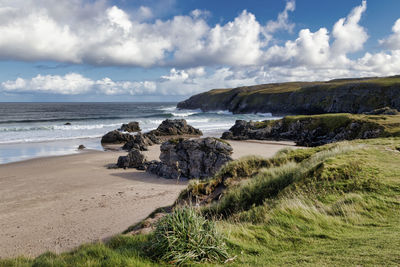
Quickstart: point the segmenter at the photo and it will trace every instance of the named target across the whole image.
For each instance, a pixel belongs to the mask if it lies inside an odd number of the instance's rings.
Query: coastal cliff
[[[228,110],[234,113],[263,113],[270,112],[274,114],[310,114],[333,113],[362,113],[385,107],[400,109],[400,76],[391,76],[393,77],[375,78],[343,79],[321,82],[295,82],[268,84],[240,87],[232,89],[216,89],[193,96],[186,100],[178,103],[177,107],[181,109],[200,109],[204,111],[219,110]]]

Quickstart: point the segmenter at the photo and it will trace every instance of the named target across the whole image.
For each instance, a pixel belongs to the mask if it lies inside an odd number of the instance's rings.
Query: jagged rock
[[[161,162],[153,161],[148,163],[147,171],[166,178],[172,178],[176,179],[181,177],[190,179],[195,178],[199,178],[200,179],[212,176],[227,162],[231,160],[232,148],[229,144],[221,140],[214,138],[200,138],[198,139],[189,140],[179,139],[173,139],[162,144],[160,158]]]
[[[284,118],[280,120],[258,122],[237,120],[228,132],[223,133],[222,139],[239,140],[253,139],[260,140],[290,140],[301,146],[317,146],[344,140],[375,138],[382,136],[384,132],[384,128],[378,124],[375,124],[367,120],[357,120],[339,114],[337,118],[327,115],[326,117],[316,116],[302,116],[300,119]],[[332,126],[332,121],[335,121]]]
[[[85,146],[81,144],[81,145],[78,146],[78,150],[82,150],[86,148]]]
[[[139,127],[139,122],[133,121],[134,122],[130,122],[127,124],[122,124],[121,128],[119,129],[120,131],[131,132],[140,132],[141,130],[140,125]]]
[[[132,168],[145,169],[144,165],[145,167],[146,158],[140,151],[136,149],[132,149],[128,154],[127,156],[120,156],[118,159],[117,166],[120,168]]]
[[[149,146],[160,143],[160,140],[155,135],[151,133],[147,133],[143,134],[141,133],[136,134],[138,135],[133,136],[133,139],[127,142],[122,148],[122,149],[126,150],[137,149],[141,151],[147,151]]]
[[[165,120],[160,124],[156,130],[150,131],[156,136],[162,136],[183,135],[202,135],[202,132],[198,129],[195,128],[187,124],[186,120],[182,119],[178,119],[172,120],[168,119],[166,120]]]
[[[120,131],[116,130],[109,132],[102,137],[101,142],[102,143],[106,144],[106,143],[110,144],[115,143],[125,143],[130,141],[133,140],[134,137],[135,136],[129,133],[124,133]]]
[[[393,108],[387,107],[383,107],[385,108],[376,109],[369,112],[365,112],[364,114],[371,115],[396,115],[400,114],[398,110]]]

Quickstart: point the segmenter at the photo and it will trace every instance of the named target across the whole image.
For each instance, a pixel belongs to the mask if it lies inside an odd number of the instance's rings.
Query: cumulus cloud
[[[29,80],[18,78],[14,81],[6,81],[1,84],[3,91],[8,92],[30,92],[53,93],[67,95],[72,95],[85,93],[90,90],[94,83],[91,79],[86,78],[79,74],[71,73],[64,76],[52,75],[39,75]]]
[[[351,12],[346,18],[342,18],[338,20],[335,24],[333,28],[332,34],[335,40],[332,46],[332,52],[337,55],[345,55],[350,52],[355,52],[361,50],[363,47],[363,45],[368,38],[368,36],[364,28],[359,25],[360,20],[362,15],[365,11],[367,7],[366,0],[363,0],[361,5],[354,8]]]
[[[380,39],[380,44],[389,49],[394,50],[400,50],[400,19],[398,19],[395,23],[392,28],[392,32],[393,32],[388,38],[381,40]]]
[[[151,7],[141,6],[129,13],[116,6],[108,6],[105,0],[90,1],[80,0],[59,0],[55,6],[50,0],[0,0],[0,58],[32,61],[43,60],[49,60],[74,63],[78,64],[85,63],[96,65],[124,65],[146,67],[172,65],[198,66],[202,65],[213,66],[221,64],[236,65],[257,65],[266,42],[262,38],[280,29],[292,31],[294,24],[288,22],[288,12],[294,10],[295,5],[294,0],[288,1],[283,12],[279,14],[276,21],[269,21],[265,27],[260,25],[253,14],[245,10],[238,16],[231,21],[223,25],[208,26],[206,19],[210,13],[205,10],[193,10],[189,15],[173,17],[167,20],[146,21],[154,16]]]
[[[295,10],[295,0],[287,1],[284,9],[275,20],[262,25],[252,13],[244,10],[235,18],[225,24],[209,25],[206,20],[209,13],[203,10],[194,10],[189,15],[175,16],[167,20],[154,20],[154,14],[149,7],[140,7],[135,11],[128,13],[116,6],[108,6],[106,1],[92,1],[87,3],[82,0],[60,0],[58,5],[48,5],[52,0],[36,0],[33,6],[33,0],[0,0],[0,58],[27,60],[48,60],[99,65],[122,65],[147,67],[158,66],[170,66],[168,73],[152,80],[138,81],[114,81],[109,78],[93,80],[76,73],[67,74],[63,76],[39,75],[31,79],[18,79],[1,83],[1,90],[7,92],[29,92],[33,91],[62,94],[81,94],[92,93],[110,95],[149,95],[153,94],[174,95],[188,95],[213,88],[230,87],[254,84],[300,80],[325,80],[344,77],[393,75],[400,73],[400,19],[395,22],[390,36],[380,41],[385,50],[375,53],[367,53],[351,60],[350,53],[361,52],[368,37],[367,30],[360,24],[367,7],[367,2],[363,0],[346,17],[338,19],[335,24],[312,31],[308,29],[300,29],[294,40],[289,40],[280,45],[271,42],[274,33],[280,30],[292,32],[295,24],[289,21],[289,14]]]
[[[268,21],[268,22],[262,32],[266,40],[265,39],[265,44],[268,44],[273,38],[273,33],[274,33],[279,30],[285,30],[291,33],[292,33],[293,29],[295,25],[294,23],[289,22],[289,11],[293,12],[295,9],[295,2],[294,0],[290,0],[286,2],[286,4],[285,8],[283,12],[279,13],[277,20],[273,21]]]
[[[135,95],[150,94],[154,92],[156,88],[155,82],[149,81],[138,82],[124,81],[114,81],[107,77],[100,80],[93,80],[76,73],[70,73],[63,76],[57,75],[38,75],[31,79],[18,78],[13,81],[1,82],[1,88],[3,92],[11,92],[15,93],[22,92],[35,92],[55,94],[68,95],[86,94],[90,92],[108,95],[126,94]]]

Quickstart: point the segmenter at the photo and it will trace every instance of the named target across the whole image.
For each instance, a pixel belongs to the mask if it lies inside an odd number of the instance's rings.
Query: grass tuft
[[[228,255],[227,248],[225,244],[223,236],[218,232],[213,221],[207,220],[200,215],[192,208],[182,208],[174,210],[174,212],[162,218],[158,223],[155,231],[151,236],[149,242],[148,253],[153,259],[171,264],[180,265],[186,265],[191,263],[208,262],[222,262],[228,259]]]

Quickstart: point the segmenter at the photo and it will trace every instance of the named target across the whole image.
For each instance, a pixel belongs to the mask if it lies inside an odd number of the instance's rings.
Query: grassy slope
[[[309,174],[297,176],[297,180],[280,189],[276,195],[268,197],[269,190],[259,190],[264,193],[264,204],[243,206],[244,211],[233,212],[234,216],[230,216],[232,222],[223,222],[223,227],[228,234],[232,247],[236,247],[236,253],[240,256],[235,264],[260,265],[266,264],[275,266],[290,265],[333,265],[362,266],[373,265],[398,266],[400,262],[400,254],[398,250],[400,243],[400,170],[400,153],[394,149],[400,141],[376,140],[368,145],[327,158]],[[255,189],[262,187],[259,181],[254,188],[248,185],[240,190],[232,190],[231,195],[237,195],[240,191],[248,193],[253,196],[257,194]],[[220,213],[228,206],[222,200]],[[298,173],[299,169],[294,166],[294,174]],[[309,168],[301,165],[300,170]],[[263,180],[260,175],[254,179]],[[234,197],[226,199],[232,201]],[[212,207],[215,212],[217,206]]]
[[[203,184],[195,183],[191,186],[192,192],[211,184],[217,184],[216,180],[223,180],[227,190],[219,202],[207,206],[202,209],[203,214],[225,218],[217,221],[217,226],[227,237],[230,256],[237,256],[232,264],[236,266],[272,266],[293,265],[314,266],[329,265],[366,266],[371,265],[400,266],[400,254],[398,249],[400,245],[400,138],[386,138],[347,142],[293,151],[283,151],[272,160],[263,160],[255,158],[242,159],[227,166],[215,178]],[[0,266],[70,266],[144,266],[157,265],[145,255],[144,245],[149,236],[118,236],[107,244],[86,245],[73,252],[58,255],[46,254],[33,260],[20,258],[12,260],[0,261]]]
[[[243,95],[260,94],[267,94],[284,93],[296,91],[301,90],[326,90],[333,89],[340,86],[351,84],[358,84],[361,86],[368,84],[380,86],[385,86],[400,85],[400,76],[390,76],[392,77],[374,78],[346,79],[342,79],[334,80],[323,82],[297,82],[277,83],[257,85],[251,86],[247,86],[231,89],[213,89],[208,92],[204,93],[215,96],[225,94],[230,94],[234,90],[240,91]]]

